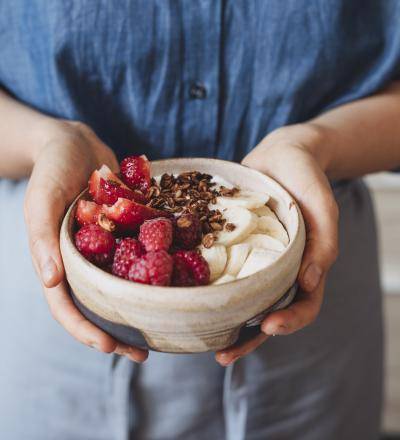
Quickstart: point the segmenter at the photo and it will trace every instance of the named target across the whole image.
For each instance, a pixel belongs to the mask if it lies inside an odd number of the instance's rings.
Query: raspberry
[[[116,243],[113,235],[96,224],[90,224],[82,227],[75,235],[75,243],[77,248],[84,257],[91,262],[99,266],[105,266],[112,262]]]
[[[210,279],[210,271],[209,266],[206,260],[196,251],[181,250],[174,253],[174,260],[176,269],[176,273],[174,275],[174,281],[179,282],[189,282],[189,275],[192,277],[195,285],[205,285],[209,283]],[[190,275],[184,274],[183,268],[184,264]],[[178,263],[176,262],[181,261]]]
[[[171,220],[164,218],[157,218],[155,219],[146,221],[140,226],[140,230],[138,238],[147,251],[168,250],[172,243],[172,225]]]
[[[131,156],[126,158],[121,162],[120,167],[122,179],[130,188],[134,189],[138,189],[144,192],[149,188],[150,184],[150,164],[145,154],[140,156]]]
[[[135,259],[143,255],[144,251],[142,246],[140,242],[133,238],[127,238],[123,239],[117,244],[114,257],[112,268],[112,272],[113,274],[122,278],[128,279],[128,275],[130,267]]]
[[[78,201],[77,208],[75,213],[75,217],[77,221],[80,226],[97,223],[99,216],[102,211],[102,207],[94,202],[81,199]]]
[[[132,264],[129,271],[128,278],[132,281],[147,284],[162,286],[166,286],[170,285],[173,266],[173,261],[171,256],[164,250],[154,251],[149,252],[143,256],[136,259]]]
[[[183,287],[194,286],[195,282],[191,271],[187,265],[185,261],[178,257],[174,253],[173,258],[174,264],[172,278],[172,285],[174,286]]]
[[[185,213],[176,219],[174,226],[174,241],[177,247],[185,249],[193,249],[200,244],[202,235],[201,227],[199,219],[197,215],[189,213]]]

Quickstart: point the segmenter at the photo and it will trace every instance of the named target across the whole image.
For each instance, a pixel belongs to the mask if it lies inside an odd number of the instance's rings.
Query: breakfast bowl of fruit
[[[115,174],[105,165],[91,175],[87,189],[78,196],[66,213],[60,230],[60,244],[66,275],[74,303],[90,321],[124,343],[154,350],[173,353],[191,353],[221,350],[252,332],[269,311],[287,304],[292,298],[305,243],[305,230],[301,212],[290,194],[274,180],[257,171],[232,162],[203,158],[180,158],[149,162],[145,156],[131,156],[121,162],[120,174]]]

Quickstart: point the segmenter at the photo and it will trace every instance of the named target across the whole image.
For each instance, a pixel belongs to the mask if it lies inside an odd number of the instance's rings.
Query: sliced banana
[[[206,248],[203,246],[199,247],[202,255],[208,263],[210,270],[210,280],[212,281],[218,278],[223,272],[225,268],[227,260],[227,252],[225,246],[218,244],[214,244],[211,248]]]
[[[223,211],[223,216],[226,220],[227,225],[229,223],[233,224],[234,229],[229,231],[226,227],[218,233],[217,238],[218,244],[222,244],[228,246],[241,242],[247,238],[257,227],[258,221],[257,215],[245,208],[241,207],[231,207],[233,208],[228,208]]]
[[[230,274],[228,275],[236,276],[241,269],[248,255],[251,248],[249,244],[245,243],[239,243],[241,244],[236,244],[232,246],[227,249],[227,254],[228,258],[226,267],[225,268],[225,274]]]
[[[262,216],[258,218],[258,225],[257,230],[279,240],[283,245],[287,246],[289,242],[289,238],[287,232],[279,220],[270,216]]]
[[[215,285],[223,284],[234,281],[236,278],[233,276],[229,274],[226,274],[222,276],[212,283]]]
[[[258,192],[246,190],[241,190],[238,194],[232,197],[220,196],[216,198],[217,204],[218,206],[227,208],[234,207],[242,207],[248,209],[253,209],[261,207],[267,203],[269,199],[269,195],[265,193]]]
[[[257,248],[261,248],[275,251],[280,252],[284,250],[285,248],[281,241],[277,240],[277,239],[265,234],[251,234],[242,242],[249,244],[252,249]]]
[[[251,251],[244,264],[237,276],[237,280],[243,278],[253,274],[267,267],[274,262],[279,255],[279,253],[275,251],[266,249],[258,248],[253,248]]]
[[[251,210],[259,216],[269,216],[277,219],[277,217],[276,215],[268,206],[264,205],[260,207],[253,210]]]

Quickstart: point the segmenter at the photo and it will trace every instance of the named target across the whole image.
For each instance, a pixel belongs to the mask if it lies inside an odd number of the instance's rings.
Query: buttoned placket
[[[218,138],[219,74],[220,70],[221,20],[222,6],[220,1],[210,0],[211,1],[193,2],[188,8],[182,1],[182,33],[181,37],[182,51],[181,76],[181,143],[185,156],[201,156],[210,157],[214,156]]]

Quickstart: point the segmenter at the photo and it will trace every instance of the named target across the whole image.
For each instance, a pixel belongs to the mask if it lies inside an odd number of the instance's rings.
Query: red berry
[[[147,252],[152,251],[164,250],[168,251],[172,243],[172,223],[170,219],[164,218],[155,218],[157,219],[148,220],[143,223],[140,227],[140,232],[138,238],[139,240],[145,248]]]
[[[206,260],[196,251],[181,250],[174,253],[174,261],[176,266],[178,261],[180,261],[177,271],[182,272],[183,263],[184,264],[192,277],[195,285],[207,285],[210,280],[210,271],[209,266]],[[180,273],[176,275],[175,280],[188,279],[186,275]]]
[[[147,284],[162,286],[168,286],[170,285],[173,266],[173,261],[171,256],[164,250],[154,251],[149,252],[143,256],[136,259],[132,264],[129,271],[128,278],[132,281]]]
[[[97,223],[98,218],[102,211],[102,206],[97,204],[94,202],[81,199],[78,201],[77,208],[75,213],[75,217],[77,221],[80,226]]]
[[[189,249],[193,249],[200,244],[202,236],[201,224],[197,215],[189,213],[185,213],[178,217],[174,223],[174,243],[178,248]]]
[[[121,174],[122,178],[126,185],[133,189],[138,189],[144,192],[149,188],[150,184],[150,163],[145,155],[139,156],[131,156],[126,158],[121,162],[120,166]]]
[[[112,272],[113,274],[122,278],[128,279],[128,275],[130,267],[135,259],[143,255],[144,251],[142,246],[140,242],[133,238],[127,238],[123,239],[117,244],[114,257],[112,268]]]
[[[146,220],[161,217],[170,217],[170,214],[166,213],[166,212],[149,207],[124,198],[119,198],[115,204],[111,206],[103,205],[103,210],[107,217],[123,229],[128,230],[136,231],[139,226]]]
[[[173,286],[184,287],[193,286],[196,284],[191,271],[187,265],[185,261],[178,257],[174,253],[173,258],[174,263],[173,267],[172,282],[171,282]]]
[[[112,262],[116,243],[113,235],[96,224],[90,224],[82,227],[75,235],[75,243],[77,248],[86,259],[99,266],[105,266]]]
[[[104,164],[100,169],[93,172],[89,180],[89,192],[95,202],[99,204],[104,204],[111,205],[116,202],[120,198],[124,198],[141,203],[145,203],[147,198],[139,191],[133,191],[129,188]]]

